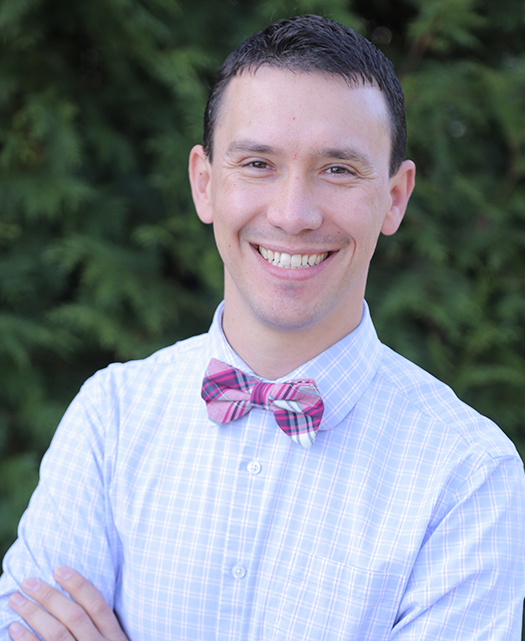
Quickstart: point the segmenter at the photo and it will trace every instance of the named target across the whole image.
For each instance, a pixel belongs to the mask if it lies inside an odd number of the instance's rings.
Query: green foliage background
[[[382,340],[453,386],[459,396],[499,423],[525,454],[525,4],[517,0],[229,0],[179,0],[1,0],[0,17],[0,553],[14,540],[17,522],[36,483],[38,464],[65,408],[87,376],[111,361],[142,357],[160,347],[206,329],[221,294],[221,266],[209,229],[199,224],[192,207],[186,175],[188,150],[201,137],[201,121],[209,81],[227,53],[250,33],[277,18],[314,11],[348,24],[374,41],[393,62],[405,86],[409,127],[409,155],[418,165],[417,189],[399,234],[380,241],[367,296]]]

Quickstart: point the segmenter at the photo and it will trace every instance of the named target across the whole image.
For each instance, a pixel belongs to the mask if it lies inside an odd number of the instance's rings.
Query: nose
[[[314,195],[307,178],[296,174],[284,177],[275,191],[274,197],[268,207],[267,218],[271,225],[281,229],[288,234],[296,235],[304,231],[318,229],[322,223],[322,213],[316,204]]]

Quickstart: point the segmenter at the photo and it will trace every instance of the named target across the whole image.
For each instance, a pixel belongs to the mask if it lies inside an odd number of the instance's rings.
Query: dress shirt
[[[335,345],[285,378],[314,378],[325,402],[325,414],[315,442],[308,451],[291,440],[277,425],[272,412],[256,408],[237,421],[218,426],[210,421],[200,393],[204,372],[212,356],[252,374],[222,335],[220,307],[209,332],[164,349],[145,360],[112,365],[88,380],[65,414],[41,467],[41,480],[20,523],[18,540],[7,554],[0,586],[0,640],[8,639],[7,625],[17,618],[7,605],[7,597],[26,577],[36,576],[54,585],[52,570],[61,564],[73,567],[95,584],[115,611],[131,641],[390,641],[519,640],[524,589],[524,473],[514,446],[494,424],[461,402],[450,389],[379,342],[366,307],[360,327]]]

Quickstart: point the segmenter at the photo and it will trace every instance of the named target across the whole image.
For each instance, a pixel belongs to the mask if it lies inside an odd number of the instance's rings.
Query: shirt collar
[[[320,431],[332,430],[348,415],[367,388],[378,369],[380,362],[381,344],[378,338],[370,316],[368,305],[364,302],[363,314],[359,327],[325,351],[284,377],[277,379],[277,383],[294,379],[314,379],[323,399],[325,409]],[[208,359],[215,358],[241,370],[248,374],[255,375],[249,366],[239,357],[229,344],[222,330],[222,317],[224,301],[217,309],[208,336]]]

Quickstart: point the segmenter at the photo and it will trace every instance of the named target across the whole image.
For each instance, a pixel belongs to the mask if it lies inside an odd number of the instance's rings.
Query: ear
[[[194,204],[198,215],[201,221],[207,224],[212,223],[213,217],[210,194],[211,190],[211,165],[202,145],[197,145],[192,148],[189,158],[189,176]]]
[[[384,220],[381,230],[384,235],[391,235],[395,233],[399,227],[404,216],[408,202],[414,188],[415,182],[415,164],[410,160],[405,160],[401,165],[395,175],[390,178],[390,208]]]

